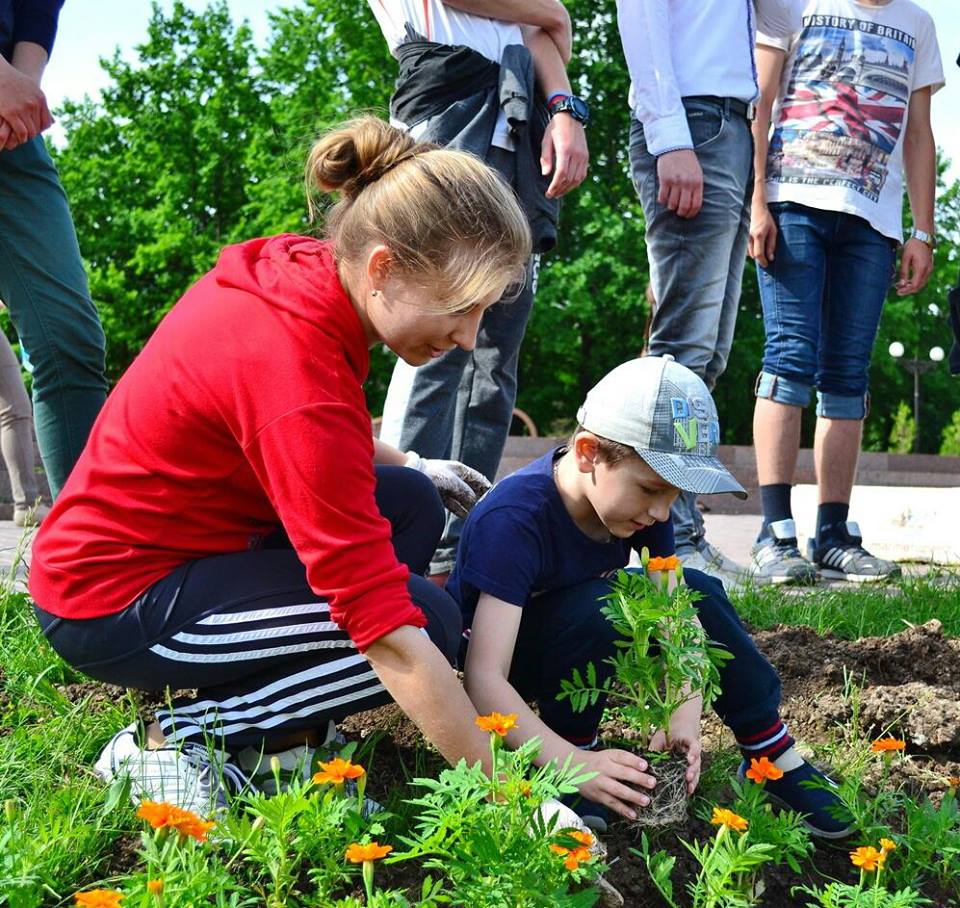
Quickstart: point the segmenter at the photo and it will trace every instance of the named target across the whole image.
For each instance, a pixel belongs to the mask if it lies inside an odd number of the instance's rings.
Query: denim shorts
[[[762,371],[757,381],[756,396],[795,406],[807,407],[814,387],[818,396],[817,415],[835,419],[863,419],[867,413],[869,368],[884,302],[893,282],[897,243],[875,230],[865,219],[847,213],[821,210],[790,202],[771,203],[770,210],[778,228],[775,256],[767,268],[757,267],[766,336]]]

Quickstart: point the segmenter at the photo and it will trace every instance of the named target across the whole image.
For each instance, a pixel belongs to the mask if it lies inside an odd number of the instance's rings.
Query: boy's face
[[[644,462],[639,455],[632,455],[612,465],[599,459],[595,460],[592,481],[587,481],[587,496],[599,519],[613,536],[624,539],[656,522],[661,522],[669,519],[671,507],[680,490],[664,480]]]

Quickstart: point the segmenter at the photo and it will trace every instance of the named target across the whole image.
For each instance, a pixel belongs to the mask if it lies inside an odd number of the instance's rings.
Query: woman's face
[[[497,289],[465,310],[453,313],[435,311],[442,304],[430,290],[395,278],[387,278],[376,294],[369,298],[366,313],[379,339],[408,364],[420,366],[456,347],[466,350],[474,349],[480,323],[485,311],[502,296],[506,286]]]

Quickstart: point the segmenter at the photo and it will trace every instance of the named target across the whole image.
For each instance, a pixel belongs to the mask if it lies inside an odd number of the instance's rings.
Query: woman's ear
[[[390,276],[391,269],[393,262],[391,251],[387,246],[381,244],[372,247],[367,254],[366,275],[371,289],[382,290]]]
[[[592,473],[595,469],[597,463],[599,450],[599,440],[593,433],[582,431],[575,436],[573,447],[573,451],[578,469],[584,473]]]

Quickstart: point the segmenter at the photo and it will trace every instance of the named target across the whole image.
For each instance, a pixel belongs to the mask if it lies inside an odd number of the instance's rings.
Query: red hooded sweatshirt
[[[338,278],[329,244],[305,237],[284,235],[225,248],[215,266],[172,308],[108,398],[80,458],[35,540],[29,578],[29,590],[43,611],[74,620],[120,612],[151,585],[188,561],[249,549],[282,524],[304,566],[311,590],[330,602],[331,614],[361,650],[401,625],[425,626],[426,620],[407,592],[408,569],[396,560],[390,527],[375,507],[372,428],[362,388],[370,363],[362,324]]]

